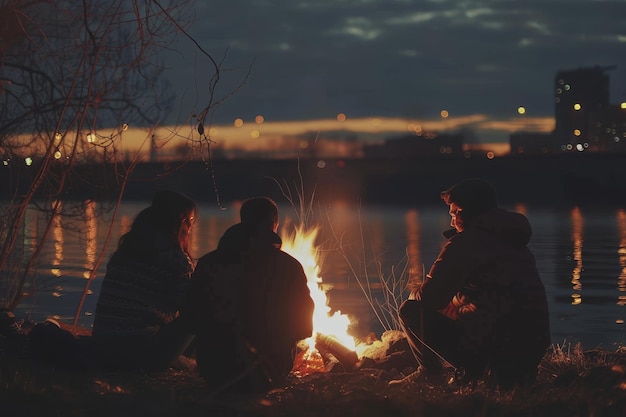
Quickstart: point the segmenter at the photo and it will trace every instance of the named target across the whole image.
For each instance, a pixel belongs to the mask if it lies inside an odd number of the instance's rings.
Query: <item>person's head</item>
[[[188,253],[189,249],[189,240],[190,230],[195,220],[197,208],[196,203],[188,197],[178,192],[167,190],[157,191],[153,197],[151,205],[140,212],[134,220],[130,231],[120,239],[120,248],[129,253],[150,251],[154,246],[156,233],[160,234],[167,239],[170,244]]]
[[[254,232],[264,229],[276,232],[279,224],[278,211],[278,206],[273,200],[267,197],[252,197],[244,201],[240,209],[240,220],[242,225],[249,231]]]
[[[459,232],[471,224],[474,219],[480,215],[490,210],[498,207],[497,199],[495,189],[487,181],[477,178],[472,178],[461,181],[441,193],[441,197],[444,202],[449,205],[449,213],[452,218],[451,225]]]
[[[195,202],[184,194],[170,190],[162,190],[155,193],[152,200],[152,207],[154,223],[155,228],[160,231],[174,243],[178,245],[183,251],[188,252],[189,236],[191,227],[193,226],[197,213],[197,206]]]

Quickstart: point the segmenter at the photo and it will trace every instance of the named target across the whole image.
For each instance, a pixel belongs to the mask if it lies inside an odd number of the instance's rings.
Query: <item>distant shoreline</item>
[[[293,159],[215,159],[211,163],[202,161],[141,163],[134,169],[124,195],[124,201],[149,199],[156,189],[172,188],[185,193],[198,201],[235,201],[254,195],[268,195],[279,200],[283,199],[279,185],[289,188],[293,196],[303,183],[306,195],[314,192],[317,201],[341,201],[365,204],[421,205],[438,201],[439,192],[463,178],[481,177],[493,183],[503,204],[523,202],[550,206],[561,205],[602,205],[626,203],[626,155],[612,154],[561,154],[544,156],[505,156],[490,160],[483,158],[358,159],[328,159],[323,158]],[[87,165],[76,167],[76,177],[62,196],[68,198],[106,200],[115,198],[120,173],[111,165]],[[0,169],[0,180],[8,185],[9,175],[21,175],[25,179],[29,174]],[[108,187],[95,187],[90,183],[90,177],[103,181]],[[9,198],[9,190],[3,187],[0,198]],[[13,170],[27,171],[24,166]],[[22,189],[27,184],[22,180]]]

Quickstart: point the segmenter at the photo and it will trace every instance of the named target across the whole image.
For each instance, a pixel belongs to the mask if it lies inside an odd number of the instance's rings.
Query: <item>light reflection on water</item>
[[[587,348],[598,347],[613,348],[624,343],[626,331],[626,211],[622,208],[582,208],[550,209],[519,204],[510,208],[528,215],[534,231],[530,246],[536,257],[538,267],[546,288],[550,303],[553,343],[574,343],[580,341]],[[323,253],[322,280],[336,286],[328,293],[331,307],[359,318],[356,334],[373,331],[379,335],[384,329],[374,317],[355,276],[366,277],[380,295],[380,275],[393,275],[416,282],[420,282],[445,242],[440,232],[449,227],[449,217],[445,205],[416,208],[388,207],[354,207],[338,204],[313,215],[322,227],[319,240]],[[52,314],[71,321],[86,282],[102,249],[110,218],[105,212],[104,219],[96,219],[97,203],[87,202],[84,218],[54,218],[52,231],[38,264],[40,289],[18,311],[38,320]],[[222,233],[238,220],[239,204],[234,204],[225,210],[207,204],[202,206],[192,234],[190,248],[195,258],[215,248]],[[106,263],[120,236],[128,230],[135,215],[144,207],[145,203],[123,203],[112,232],[111,242],[90,286],[92,294],[87,296],[79,323],[90,327],[95,305]],[[43,222],[32,211],[27,217],[25,243],[34,242]],[[290,219],[296,219],[295,212],[285,207],[281,227],[289,227]]]

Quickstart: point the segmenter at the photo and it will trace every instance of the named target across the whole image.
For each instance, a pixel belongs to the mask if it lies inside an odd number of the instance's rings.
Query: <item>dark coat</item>
[[[302,265],[290,255],[280,250],[281,242],[279,236],[270,231],[251,234],[239,223],[226,231],[215,250],[200,258],[193,275],[187,306],[183,314],[187,316],[198,339],[198,365],[208,373],[214,373],[215,369],[206,366],[207,361],[221,360],[212,356],[231,356],[234,361],[240,361],[242,342],[246,345],[245,349],[251,350],[266,358],[276,358],[283,374],[290,370],[284,368],[292,363],[291,355],[297,341],[312,336],[312,318],[314,306]]]
[[[519,355],[538,363],[550,343],[550,331],[547,299],[544,287],[537,270],[534,256],[527,246],[532,233],[531,227],[525,215],[500,209],[493,209],[477,218],[463,231],[452,236],[444,246],[417,294],[425,308],[442,311],[458,292],[465,293],[467,300],[476,305],[476,310],[466,316],[461,315],[458,321],[461,334],[461,348],[499,358],[515,361]]]

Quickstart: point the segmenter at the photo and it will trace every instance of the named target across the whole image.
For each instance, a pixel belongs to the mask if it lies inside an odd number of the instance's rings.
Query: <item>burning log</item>
[[[319,353],[321,354],[324,361],[325,369],[326,373],[339,372],[345,372],[345,368],[337,358],[331,353],[327,351],[323,351]]]
[[[326,360],[327,356],[330,360],[335,359],[342,365],[345,370],[350,370],[355,366],[358,361],[358,358],[356,352],[350,349],[337,340],[335,337],[317,333],[315,339],[315,346]],[[337,365],[333,365],[332,368]]]

